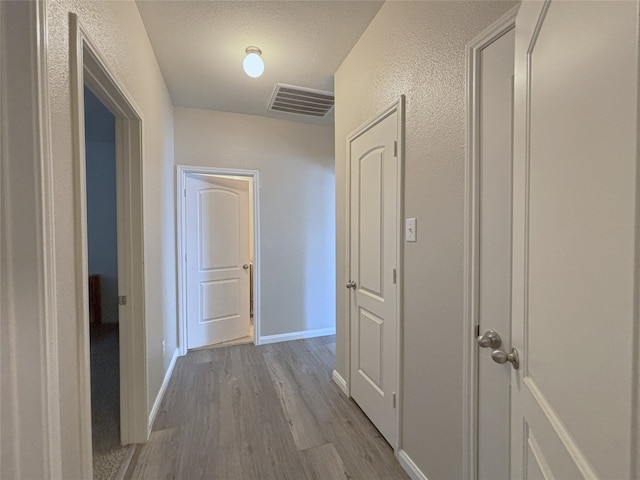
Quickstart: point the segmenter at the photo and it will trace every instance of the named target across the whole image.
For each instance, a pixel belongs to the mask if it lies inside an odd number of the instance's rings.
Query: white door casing
[[[84,133],[84,86],[88,86],[98,98],[116,117],[116,155],[118,246],[118,294],[126,297],[126,304],[119,307],[120,416],[121,442],[125,444],[146,442],[150,433],[148,405],[148,381],[147,370],[144,261],[143,164],[142,138],[143,122],[141,111],[127,90],[110,71],[108,64],[89,37],[75,14],[69,14],[70,40],[70,75],[72,106],[73,142],[76,263],[78,351],[77,382],[79,386],[79,424],[82,450],[79,454],[83,477],[92,477],[90,372],[89,357],[88,272],[86,220],[85,144]]]
[[[637,478],[637,432],[637,297],[637,220],[638,2],[523,2],[518,15],[516,31],[514,136],[514,196],[512,341],[520,353],[521,369],[512,371],[512,478]]]
[[[515,32],[511,29],[480,51],[479,137],[478,214],[478,298],[477,303],[479,334],[492,330],[498,333],[506,345],[511,345],[511,257],[512,135],[512,87]],[[510,407],[510,369],[491,360],[491,348],[478,348],[478,446],[477,479],[482,480],[509,479]]]
[[[515,6],[467,44],[468,79],[467,116],[468,124],[465,202],[465,270],[464,275],[465,323],[463,436],[464,440],[463,478],[467,480],[509,478],[510,418],[510,371],[491,361],[491,349],[479,348],[477,341],[478,335],[494,329],[510,346],[511,308],[512,136],[514,28],[518,6]]]
[[[350,317],[350,394],[391,445],[396,447],[397,433],[396,397],[398,388],[398,277],[397,270],[399,254],[399,204],[400,200],[398,144],[402,101],[348,138],[349,179],[350,183],[349,206],[349,247]]]
[[[195,348],[250,335],[250,319],[249,182],[216,176],[195,174],[186,176],[186,274],[187,340],[188,348]]]
[[[2,453],[0,459],[0,478],[35,478],[62,479],[61,405],[62,387],[68,378],[67,372],[58,373],[58,328],[54,207],[51,201],[54,189],[54,159],[51,149],[50,113],[47,80],[47,1],[33,2],[0,2],[0,29],[2,40],[0,48],[0,114],[3,120],[0,124],[0,316],[0,441]]]

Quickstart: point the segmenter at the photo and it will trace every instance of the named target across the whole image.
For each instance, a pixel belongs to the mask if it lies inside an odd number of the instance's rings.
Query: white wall
[[[62,397],[61,406],[63,478],[74,479],[81,477],[79,400],[78,363],[87,359],[78,358],[77,324],[81,321],[76,312],[77,292],[81,287],[75,281],[77,245],[74,240],[74,181],[69,64],[69,12],[77,13],[80,23],[105,59],[108,67],[127,89],[143,115],[144,241],[146,296],[146,346],[148,366],[149,411],[159,390],[176,345],[176,289],[174,211],[173,138],[173,113],[172,104],[136,6],[132,1],[110,2],[90,2],[79,0],[47,1],[48,39],[48,85],[50,97],[53,159],[56,263],[56,295],[59,324],[59,354]],[[162,351],[163,339],[168,347]]]
[[[462,412],[463,282],[465,112],[465,44],[511,7],[513,2],[487,2],[430,1],[426,2],[386,2],[335,75],[336,111],[337,294],[337,370],[346,379],[346,292],[344,288],[346,191],[345,186],[345,138],[353,130],[402,95],[406,94],[405,216],[417,218],[418,242],[405,244],[404,275],[403,389],[400,396],[403,412],[401,447],[429,479],[460,479],[462,475]]]
[[[334,152],[333,131],[331,127],[310,125],[263,117],[195,109],[175,108],[175,164],[182,165],[259,170],[261,183],[259,187],[260,209],[260,256],[261,302],[260,335],[266,336],[318,329],[333,328],[335,324],[335,283]]]

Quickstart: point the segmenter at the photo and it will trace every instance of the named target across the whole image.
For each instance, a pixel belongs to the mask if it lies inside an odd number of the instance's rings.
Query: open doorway
[[[119,343],[117,226],[115,132],[115,117],[86,86],[84,92],[86,180],[88,275],[89,291],[90,352],[92,431],[94,478],[112,478],[129,450],[121,444],[120,419],[120,388]]]
[[[91,149],[91,138],[86,138],[85,125],[85,86],[112,115],[114,128],[113,161],[114,170],[109,173],[113,177],[111,196],[115,195],[115,235],[117,247],[115,257],[117,282],[111,283],[110,294],[117,293],[117,304],[110,304],[112,315],[117,315],[118,368],[112,365],[105,367],[119,374],[119,443],[123,445],[146,442],[149,434],[149,411],[145,328],[144,261],[142,158],[142,117],[131,96],[110,72],[104,59],[89,38],[74,14],[70,14],[71,48],[71,86],[73,110],[74,140],[76,235],[78,268],[76,274],[78,300],[79,374],[82,442],[80,454],[84,479],[93,477],[93,450],[91,390],[92,377],[90,357],[90,310],[94,316],[98,310],[95,304],[90,308],[90,284],[89,219],[92,188],[88,181],[91,174],[91,159],[86,158]],[[134,449],[129,448],[122,464],[126,465]],[[109,314],[101,305],[102,321]],[[104,292],[92,282],[94,291]]]
[[[256,273],[259,269],[259,220],[257,187],[259,183],[257,171],[232,170],[178,166],[178,190],[177,191],[179,275],[180,348],[182,356],[190,349],[212,346],[254,342],[259,345],[259,277]]]

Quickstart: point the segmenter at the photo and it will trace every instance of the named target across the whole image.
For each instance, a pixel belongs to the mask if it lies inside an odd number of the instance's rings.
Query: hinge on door
[[[398,144],[397,140],[394,140],[394,157],[397,157],[398,155]]]
[[[125,296],[120,296],[119,295],[118,300],[119,305],[126,305],[127,303],[127,297]]]
[[[395,408],[396,408],[396,394],[394,391],[392,394],[392,407]]]
[[[397,271],[395,267],[393,270],[393,284],[396,284],[397,282]]]
[[[183,196],[186,197],[186,189],[187,188],[183,189]]]

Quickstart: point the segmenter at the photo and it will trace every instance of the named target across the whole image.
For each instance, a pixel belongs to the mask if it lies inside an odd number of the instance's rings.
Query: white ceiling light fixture
[[[256,78],[260,77],[264,71],[264,63],[261,57],[262,51],[257,47],[250,46],[245,49],[246,55],[243,62],[243,68],[245,72],[249,77]]]

